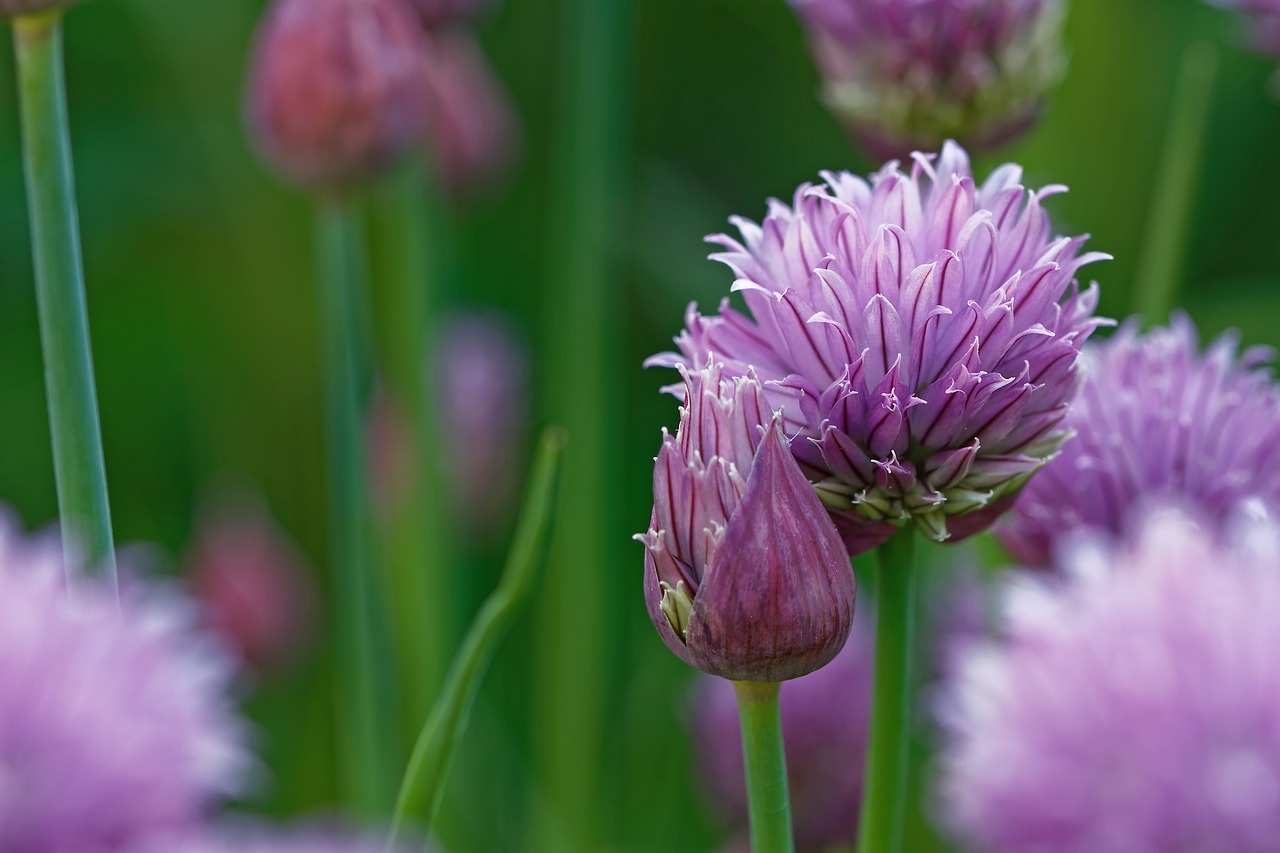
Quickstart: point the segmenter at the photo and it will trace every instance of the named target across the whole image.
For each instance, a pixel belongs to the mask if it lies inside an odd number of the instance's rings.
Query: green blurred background
[[[99,399],[117,541],[151,541],[176,556],[189,540],[202,498],[221,483],[251,481],[315,566],[327,566],[311,205],[260,167],[244,139],[241,99],[248,46],[263,0],[98,0],[67,16],[67,72]],[[626,538],[648,522],[652,458],[662,426],[675,424],[675,402],[657,391],[671,377],[640,369],[642,357],[667,347],[691,298],[712,307],[732,282],[728,271],[705,260],[704,234],[724,229],[731,213],[760,218],[766,196],[786,196],[820,169],[871,170],[814,96],[818,82],[796,21],[782,0],[642,0],[634,22],[634,90],[617,96],[634,105],[625,216],[612,225],[615,273],[598,285],[613,290],[622,308],[617,334],[626,356],[614,386],[622,392],[614,435],[622,510],[612,521],[617,563],[598,567],[611,578],[607,637],[582,637],[583,644],[605,644],[610,666],[602,773],[597,785],[600,850],[711,850],[723,836],[694,790],[680,718],[690,673],[653,637],[640,596],[641,547]],[[1179,298],[1208,334],[1237,325],[1249,342],[1280,344],[1280,103],[1266,91],[1275,66],[1238,46],[1239,22],[1196,0],[1074,0],[1067,25],[1071,64],[1043,122],[1022,142],[980,164],[1018,160],[1030,185],[1066,183],[1072,192],[1049,203],[1059,232],[1093,234],[1090,247],[1117,257],[1087,270],[1103,284],[1103,314],[1128,314],[1179,63],[1192,41],[1212,42],[1220,57]],[[507,0],[482,27],[484,45],[510,89],[524,128],[525,150],[508,182],[458,207],[456,303],[510,311],[538,341],[537,320],[548,312],[543,284],[548,207],[562,190],[549,180],[563,11],[555,1]],[[10,56],[4,56],[0,103],[0,494],[34,528],[54,520],[55,508]],[[532,619],[525,621],[500,655],[456,764],[439,830],[453,851],[525,849],[525,820],[539,805],[526,708]],[[248,691],[271,781],[243,808],[285,815],[334,805],[337,795],[332,743],[332,690],[323,640],[307,662]],[[482,549],[467,571],[489,579],[500,548]],[[928,831],[918,826],[908,850],[933,848]]]

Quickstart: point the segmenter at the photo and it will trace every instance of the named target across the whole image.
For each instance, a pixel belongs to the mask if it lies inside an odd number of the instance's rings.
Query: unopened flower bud
[[[915,148],[936,149],[945,139],[958,139],[973,149],[994,146],[1021,132],[1038,117],[1044,96],[1061,75],[1065,61],[1061,40],[1062,0],[791,0],[808,32],[815,58],[825,81],[823,91],[826,102],[855,138],[876,156],[903,157]]]
[[[686,662],[709,673],[737,681],[773,682],[799,677],[828,663],[846,642],[852,620],[856,582],[838,532],[790,452],[779,415],[770,413],[761,384],[752,375],[728,378],[721,365],[711,362],[697,374],[684,371],[686,396],[676,437],[666,433],[656,463],[654,486],[655,502],[650,531],[637,537],[646,546],[645,597],[651,619],[668,647]]]
[[[421,137],[427,121],[427,93],[424,71],[427,41],[405,0],[274,0],[258,34],[249,81],[249,116],[251,131],[264,157],[287,178],[306,187],[332,189],[369,179],[390,165]]]
[[[519,125],[503,86],[473,38],[455,33],[435,39],[427,65],[427,79],[430,96],[430,127],[428,138],[438,183],[447,193],[456,194],[482,187],[501,175],[513,160],[519,146]]]

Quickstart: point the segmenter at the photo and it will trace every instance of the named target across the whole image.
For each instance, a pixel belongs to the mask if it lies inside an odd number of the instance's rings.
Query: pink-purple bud
[[[438,183],[447,192],[454,195],[485,186],[501,175],[515,157],[520,143],[519,125],[503,86],[473,38],[458,33],[442,35],[435,40],[427,65],[427,78],[430,95],[430,128],[428,140]]]
[[[335,189],[373,177],[391,164],[421,137],[427,122],[428,98],[424,67],[428,49],[425,36],[405,0],[274,0],[258,33],[249,80],[249,127],[265,159],[288,179],[309,188]]]
[[[314,633],[318,595],[300,554],[264,511],[250,505],[219,510],[202,521],[193,547],[185,560],[185,572],[195,596],[204,609],[206,619],[246,662],[261,670],[283,667],[297,657]]]
[[[828,663],[845,643],[852,621],[856,583],[838,532],[790,452],[780,419],[767,405],[763,389],[754,376],[727,377],[721,365],[711,362],[699,372],[683,371],[687,397],[676,436],[666,433],[656,463],[654,486],[655,503],[650,530],[637,537],[645,546],[645,597],[651,619],[667,646],[687,663],[709,673],[737,681],[773,682],[799,677]]]

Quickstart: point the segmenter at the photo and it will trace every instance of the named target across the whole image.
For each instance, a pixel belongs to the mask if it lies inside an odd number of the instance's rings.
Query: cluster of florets
[[[1169,327],[1141,333],[1137,321],[1130,322],[1110,339],[1086,347],[1083,363],[1084,382],[1065,424],[1077,434],[1053,461],[1026,486],[1014,509],[997,530],[1016,558],[1029,565],[1049,566],[1062,540],[1084,529],[1123,538],[1150,507],[1172,504],[1190,508],[1208,532],[1218,535],[1241,516],[1267,516],[1280,508],[1280,389],[1263,366],[1273,357],[1269,348],[1253,348],[1238,356],[1236,338],[1225,334],[1201,354],[1195,327],[1187,317],[1176,314]]]
[[[824,96],[830,107],[858,139],[878,154],[897,156],[916,148],[935,149],[947,138],[958,138],[974,148],[997,144],[1030,125],[1040,113],[1045,95],[1061,75],[1065,61],[1061,38],[1062,3],[1057,0],[791,0],[805,25],[824,80]]]
[[[1280,679],[1280,551],[1275,528],[1237,532],[1235,547],[1214,544],[1217,537],[1188,518],[1163,513],[1148,521],[1127,543],[1077,547],[1063,557],[1065,577],[1041,575],[1019,580],[1009,592],[1003,640],[975,645],[964,654],[942,710],[950,740],[943,759],[942,800],[955,828],[983,851],[1166,853],[1173,850],[1272,851],[1280,834]]]
[[[53,543],[24,542],[7,516],[0,523],[0,765],[4,795],[0,797],[0,849],[19,851],[81,851],[122,849],[133,839],[199,822],[218,798],[240,791],[253,764],[245,745],[245,727],[230,705],[232,667],[212,639],[194,628],[195,610],[175,593],[127,586],[118,607],[114,589],[89,579],[74,579],[69,590],[59,549]]]
[[[743,239],[711,237],[727,250],[714,256],[734,271],[748,314],[722,303],[718,316],[703,316],[691,305],[676,353],[654,357],[649,364],[691,367],[712,358],[723,361],[728,376],[757,376],[771,407],[780,410],[792,451],[817,489],[854,555],[877,545],[908,523],[937,540],[981,529],[995,520],[1026,480],[1060,449],[1071,433],[1062,422],[1079,383],[1075,364],[1081,346],[1102,320],[1094,317],[1097,288],[1079,289],[1074,278],[1080,267],[1105,255],[1080,253],[1085,237],[1054,237],[1041,201],[1064,188],[1024,189],[1019,167],[1004,165],[980,185],[974,182],[965,151],[950,142],[937,160],[917,154],[908,173],[893,161],[867,181],[848,173],[826,174],[824,185],[802,185],[790,206],[774,200],[762,225],[736,218]]]

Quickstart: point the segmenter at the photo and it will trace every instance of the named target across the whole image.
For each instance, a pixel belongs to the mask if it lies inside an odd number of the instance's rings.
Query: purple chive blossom
[[[771,409],[781,409],[792,451],[822,497],[853,555],[877,546],[903,524],[914,524],[936,541],[974,532],[994,522],[1024,482],[1070,437],[1062,420],[1079,384],[1075,366],[1080,345],[1103,320],[1094,317],[1097,286],[1081,291],[1074,279],[1078,268],[1107,255],[1080,252],[1086,237],[1053,237],[1041,200],[1065,188],[1024,189],[1019,166],[1005,165],[976,186],[965,151],[949,142],[937,160],[917,154],[909,174],[892,161],[867,182],[848,173],[824,173],[825,184],[800,186],[790,207],[773,199],[763,225],[736,217],[742,240],[719,234],[708,239],[727,251],[711,256],[732,268],[748,311],[744,314],[722,302],[718,316],[702,316],[691,304],[676,352],[655,356],[647,364],[674,367],[723,360],[727,376],[758,376]]]
[[[857,138],[878,154],[899,156],[915,148],[935,149],[947,138],[957,138],[974,147],[997,145],[1027,128],[1038,116],[1047,92],[1060,77],[1065,63],[1061,40],[1062,0],[790,0],[807,31],[816,60],[825,80],[823,94],[829,106]]]
[[[192,630],[196,610],[174,594],[126,587],[118,614],[113,592],[90,579],[78,579],[69,595],[57,546],[22,542],[8,518],[0,522],[0,850],[48,853],[104,853],[126,849],[131,842],[150,833],[196,823],[217,798],[237,791],[251,762],[243,743],[244,727],[232,711],[228,695],[230,668],[211,641]]]
[[[953,826],[979,850],[995,853],[1164,853],[1172,851],[1272,852],[1280,839],[1280,578],[1280,553],[1273,530],[1230,552],[1214,545],[1214,537],[1180,516],[1166,514],[1150,521],[1124,551],[1078,548],[1069,559],[1070,577],[1023,578],[1006,599],[1006,641],[972,646],[964,656],[943,710],[950,739],[942,757],[941,802]]]
[[[1082,359],[1083,386],[1065,424],[1078,434],[1024,490],[1016,506],[997,531],[1017,559],[1032,566],[1049,566],[1062,540],[1082,527],[1115,535],[1126,535],[1150,505],[1174,503],[1187,507],[1209,530],[1220,531],[1237,516],[1280,513],[1280,389],[1260,366],[1271,358],[1270,349],[1254,348],[1237,357],[1237,340],[1228,334],[1200,353],[1195,326],[1185,315],[1176,315],[1169,326],[1142,334],[1133,320],[1107,341],[1090,343]]]
[[[819,850],[856,840],[870,708],[873,659],[871,638],[862,623],[865,612],[862,608],[843,649],[828,666],[790,682],[781,694],[781,712],[796,842],[799,850]],[[746,828],[748,815],[745,774],[735,690],[722,679],[707,678],[697,685],[691,707],[691,734],[698,757],[698,768],[715,805],[734,828]]]
[[[798,677],[829,663],[845,642],[853,616],[855,580],[837,531],[787,448],[780,415],[771,412],[762,385],[751,375],[729,377],[720,365],[710,362],[700,372],[683,371],[686,395],[676,436],[665,432],[654,475],[655,502],[650,531],[636,536],[645,546],[645,599],[651,619],[665,643],[685,662],[714,675],[734,680],[774,682]]]
[[[1236,11],[1247,18],[1247,24],[1250,31],[1250,41],[1259,52],[1268,55],[1280,57],[1280,0],[1209,0],[1215,5]]]

